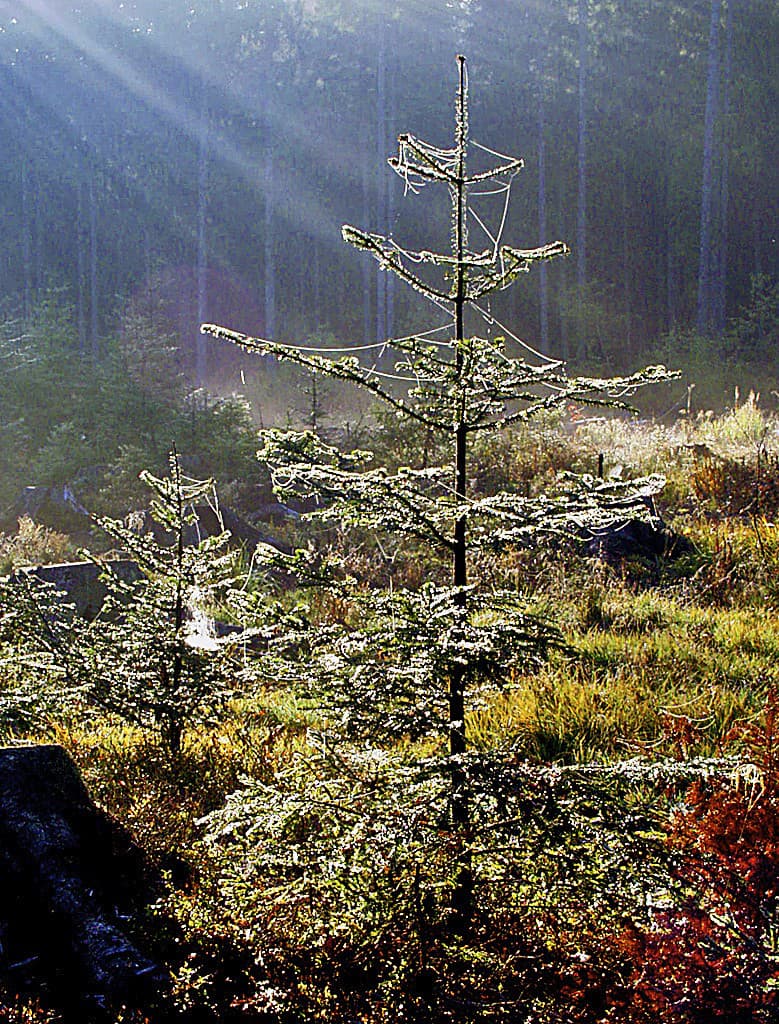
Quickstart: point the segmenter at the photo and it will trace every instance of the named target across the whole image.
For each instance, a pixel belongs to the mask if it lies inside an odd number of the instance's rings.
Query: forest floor
[[[278,778],[299,762],[317,760],[312,738],[321,712],[294,687],[267,680],[236,699],[218,720],[188,732],[181,755],[173,761],[155,737],[104,716],[42,712],[22,726],[2,716],[6,741],[60,742],[73,757],[94,800],[119,821],[164,874],[166,887],[133,928],[140,940],[175,977],[172,999],[152,1012],[108,1011],[102,1020],[299,1022],[478,1021],[588,1024],[775,1020],[779,1001],[779,904],[779,743],[774,728],[779,696],[779,423],[752,398],[726,415],[666,426],[614,419],[542,424],[505,437],[477,455],[479,486],[521,485],[537,492],[565,468],[594,471],[603,453],[605,474],[627,477],[660,471],[668,482],[657,504],[665,520],[695,546],[677,559],[633,557],[611,565],[556,546],[485,559],[479,572],[521,590],[533,608],[555,619],[567,644],[539,672],[515,674],[503,691],[476,704],[466,723],[470,742],[477,751],[509,750],[514,761],[531,767],[522,843],[491,847],[479,883],[480,903],[468,934],[455,934],[435,911],[436,892],[425,893],[401,858],[392,885],[368,876],[376,865],[354,855],[367,897],[335,880],[330,896],[350,909],[341,926],[321,910],[316,880],[290,894],[268,882],[250,852],[268,840],[257,834],[231,852],[220,851],[211,816],[246,782]],[[62,1009],[31,993],[6,993],[0,1021],[61,1021]],[[399,584],[413,585],[419,567],[398,558]],[[590,771],[589,781],[566,783],[566,769]],[[5,661],[3,688],[20,683]],[[619,766],[604,782],[598,766]]]

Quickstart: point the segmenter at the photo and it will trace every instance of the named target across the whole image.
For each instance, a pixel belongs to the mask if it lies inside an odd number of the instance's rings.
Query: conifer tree
[[[296,619],[275,644],[280,670],[309,682],[319,696],[339,743],[324,738],[323,748],[340,780],[327,792],[355,804],[356,763],[376,754],[363,775],[363,804],[386,823],[381,835],[395,827],[406,857],[418,857],[412,873],[425,870],[425,839],[411,841],[419,829],[439,838],[443,819],[451,839],[448,907],[452,926],[465,931],[472,916],[474,875],[471,842],[475,822],[490,803],[483,759],[468,747],[467,712],[491,686],[504,686],[512,668],[536,666],[561,638],[550,622],[528,613],[515,593],[486,589],[468,575],[476,554],[624,516],[658,486],[657,479],[626,485],[578,479],[560,497],[532,499],[508,492],[479,498],[468,492],[468,447],[475,435],[502,429],[573,401],[618,405],[639,386],[668,377],[660,366],[620,379],[568,378],[560,361],[533,363],[511,355],[504,340],[469,336],[468,313],[480,314],[482,297],[506,288],[535,264],[567,254],[562,241],[522,250],[501,243],[500,229],[483,251],[473,249],[468,238],[472,223],[484,227],[470,200],[472,191],[501,191],[506,199],[523,161],[498,155],[499,164],[484,171],[469,171],[468,81],[465,58],[459,56],[454,146],[443,150],[409,134],[400,135],[398,154],[388,161],[412,194],[431,184],[447,188],[451,205],[451,251],[406,251],[393,239],[345,225],[342,237],[448,313],[444,341],[439,328],[379,346],[396,355],[392,372],[361,364],[355,354],[332,360],[320,352],[248,336],[214,325],[203,325],[206,333],[363,388],[408,421],[450,444],[450,466],[398,469],[370,468],[370,452],[343,453],[309,432],[264,431],[260,458],[267,462],[280,495],[315,498],[313,518],[405,538],[429,561],[431,580],[418,589],[351,591],[352,617],[323,626]],[[289,778],[272,791],[260,785],[254,801],[245,793],[227,806],[219,826],[234,835],[238,818],[260,814],[270,832],[284,830],[283,853],[270,841],[256,855],[270,872],[272,858],[286,857],[305,832],[305,800],[292,793]],[[401,771],[392,797],[376,781],[376,764],[386,762],[386,740],[392,738],[439,737],[441,756]],[[316,573],[299,551],[295,565],[311,583]],[[434,583],[440,559],[449,561],[448,580]],[[319,578],[324,586],[337,587],[332,570]],[[297,878],[289,860],[275,869]],[[317,855],[325,862],[329,848],[321,842]]]
[[[106,711],[140,728],[158,733],[165,749],[174,758],[179,756],[186,727],[209,721],[232,696],[235,680],[241,671],[240,636],[219,639],[211,632],[205,612],[216,601],[229,603],[234,590],[238,559],[228,547],[228,532],[192,543],[191,534],[197,530],[196,504],[215,500],[213,481],[185,477],[175,451],[170,454],[170,475],[158,478],[145,471],[140,476],[152,492],[151,514],[161,536],[137,533],[120,521],[103,518],[96,523],[138,567],[130,576],[97,558],[107,594],[96,619],[82,618],[54,587],[24,572],[0,581],[0,642],[12,642],[18,649],[20,662],[29,664],[42,678],[36,702],[52,707],[56,691],[64,708],[81,705]]]

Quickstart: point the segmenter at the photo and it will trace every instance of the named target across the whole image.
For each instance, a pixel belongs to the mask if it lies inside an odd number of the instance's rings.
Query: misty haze
[[[75,1024],[309,1024],[698,1024],[775,1021],[779,1012],[779,738],[779,121],[779,9],[774,0],[92,0],[0,0],[0,1020]]]

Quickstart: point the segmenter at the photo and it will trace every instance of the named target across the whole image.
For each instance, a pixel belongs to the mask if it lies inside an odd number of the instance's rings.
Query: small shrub
[[[776,1021],[779,1008],[779,972],[776,937],[779,926],[779,905],[776,880],[779,875],[779,751],[777,732],[777,699],[775,691],[769,697],[762,726],[734,729],[730,742],[744,742],[756,761],[758,772],[738,778],[732,783],[702,780],[695,783],[668,827],[668,842],[672,855],[671,885],[664,905],[651,911],[648,925],[628,925],[618,943],[632,963],[627,1003],[608,1019],[636,1024],[697,1024]]]
[[[16,647],[18,655],[42,676],[42,695],[60,694],[63,704],[74,700],[91,709],[99,708],[138,727],[159,732],[171,756],[180,754],[185,727],[211,721],[230,700],[243,666],[237,637],[211,635],[207,613],[208,607],[221,600],[230,604],[237,560],[227,546],[227,532],[188,547],[184,541],[185,530],[195,524],[194,504],[213,494],[213,481],[196,481],[183,476],[175,451],[170,458],[170,477],[162,479],[145,472],[144,479],[153,492],[152,515],[169,539],[157,542],[151,535],[139,537],[118,521],[100,520],[101,528],[136,561],[141,577],[129,583],[105,565],[103,577],[108,593],[98,617],[90,622],[81,618],[54,588],[30,576],[2,581],[0,588],[0,639]]]
[[[68,561],[74,557],[75,551],[73,544],[67,536],[35,522],[30,517],[22,516],[18,522],[18,531],[14,534],[0,534],[0,575],[8,574],[23,566],[49,564]]]
[[[37,998],[22,996],[12,992],[4,993],[0,987],[0,1021],[4,1024],[54,1024],[61,1019],[60,1015],[52,1010],[46,1010]]]
[[[696,463],[691,474],[691,484],[696,497],[709,510],[720,515],[742,515],[746,513],[774,518],[779,511],[779,456],[775,453],[758,453],[750,458],[742,459],[711,455]]]

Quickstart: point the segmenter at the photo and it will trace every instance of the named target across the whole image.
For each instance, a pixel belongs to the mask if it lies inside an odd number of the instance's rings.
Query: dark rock
[[[276,500],[271,500],[259,505],[252,511],[252,517],[255,521],[271,523],[273,522],[296,521],[300,519],[301,512],[283,503]]]
[[[139,911],[139,899],[153,887],[155,880],[142,855],[123,830],[94,806],[68,754],[58,745],[0,748],[0,874],[4,882],[0,891],[0,934],[4,935],[0,957],[0,981],[7,990],[19,991],[27,986],[88,1005],[146,1007],[169,989],[169,976],[129,939],[125,925]]]
[[[107,595],[107,589],[100,577],[103,571],[102,566],[90,561],[69,562],[21,569],[15,574],[16,578],[24,574],[51,584],[59,590],[80,616],[91,620],[97,616]],[[105,561],[105,566],[125,582],[131,583],[140,579],[142,574],[136,562],[128,559],[114,559]]]
[[[631,519],[616,523],[598,530],[589,531],[585,539],[585,549],[587,554],[610,564],[617,564],[631,558],[654,560],[659,558],[674,559],[694,551],[694,545],[686,538],[678,534],[658,517],[650,521],[638,519]]]
[[[189,546],[193,546],[210,537],[217,536],[226,531],[230,533],[231,541],[236,544],[254,548],[260,543],[265,543],[285,552],[290,550],[287,545],[266,534],[248,522],[236,512],[228,507],[220,507],[218,512],[209,504],[194,506],[194,512],[197,518],[196,522],[187,526],[184,531],[184,543]],[[151,534],[159,544],[169,544],[173,542],[172,534],[165,530],[152,516],[147,510],[130,513],[126,520],[127,526],[140,535]]]
[[[6,509],[3,515],[3,523],[17,522],[19,518],[26,517],[46,527],[65,533],[81,533],[88,532],[92,525],[89,513],[79,500],[70,482],[62,485],[46,486],[26,486],[11,507]]]

